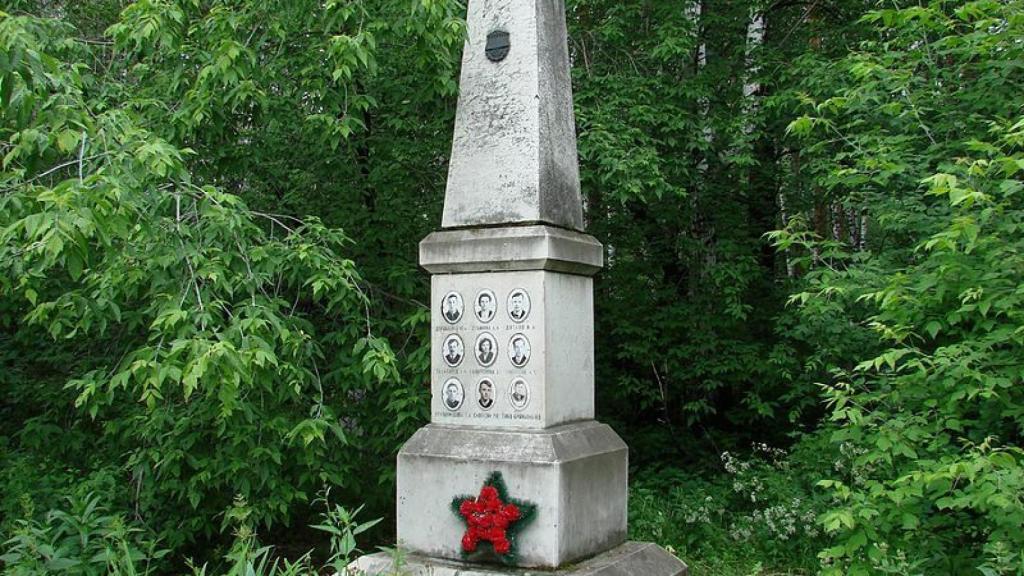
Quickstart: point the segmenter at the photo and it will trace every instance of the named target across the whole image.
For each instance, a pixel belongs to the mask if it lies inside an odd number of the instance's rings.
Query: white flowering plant
[[[656,541],[671,548],[681,556],[709,573],[732,574],[813,574],[818,568],[817,551],[827,543],[818,518],[828,507],[825,492],[816,487],[816,470],[825,465],[835,465],[844,456],[828,453],[829,446],[810,436],[790,451],[757,442],[746,449],[721,452],[719,468],[714,471],[681,467],[638,474],[631,493],[630,512],[631,537]]]

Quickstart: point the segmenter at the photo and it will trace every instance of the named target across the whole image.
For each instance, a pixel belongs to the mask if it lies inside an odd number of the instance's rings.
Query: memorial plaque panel
[[[434,275],[433,282],[432,389],[432,421],[436,423],[467,425],[488,428],[542,428],[593,417],[593,356],[591,279],[546,271],[528,271],[446,275]],[[457,379],[463,392],[456,394],[450,386],[451,379]],[[550,398],[558,398],[558,404],[551,403]]]

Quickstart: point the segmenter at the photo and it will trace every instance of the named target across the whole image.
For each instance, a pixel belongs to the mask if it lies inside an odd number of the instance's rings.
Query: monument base
[[[651,543],[627,542],[619,547],[583,562],[553,571],[480,565],[428,558],[416,555],[405,556],[402,566],[396,566],[393,558],[387,552],[365,556],[350,565],[348,571],[355,576],[542,576],[688,576],[687,565],[659,546]]]
[[[419,430],[403,447],[397,461],[397,541],[411,554],[459,561],[462,557],[461,540],[466,531],[466,523],[451,510],[452,497],[476,494],[492,472],[501,472],[512,497],[535,503],[540,512],[518,538],[517,553],[520,565],[553,569],[596,555],[626,542],[627,533],[628,448],[609,426],[586,420],[545,430],[501,430],[430,424]]]

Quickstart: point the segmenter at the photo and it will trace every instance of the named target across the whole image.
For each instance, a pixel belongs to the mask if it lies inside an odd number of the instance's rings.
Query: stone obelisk
[[[675,576],[687,573],[685,565],[656,545],[626,542],[628,449],[612,429],[594,420],[594,365],[593,276],[603,267],[603,247],[584,231],[565,18],[564,0],[470,0],[455,133],[441,231],[429,235],[420,245],[420,263],[432,276],[432,421],[410,439],[398,455],[397,542],[407,554],[404,570],[412,575],[459,576],[520,573],[524,569],[540,569],[559,574]],[[464,553],[466,526],[451,507],[453,497],[475,493],[496,472],[501,474],[509,494],[535,505],[536,514],[517,536],[515,566],[468,562]],[[394,568],[387,554],[362,557],[355,565],[366,574],[385,574]]]

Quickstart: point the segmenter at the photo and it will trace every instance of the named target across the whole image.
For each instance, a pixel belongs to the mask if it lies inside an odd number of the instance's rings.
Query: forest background
[[[464,30],[464,4],[452,0],[4,0],[0,8],[0,529],[4,574],[298,574],[343,561],[361,548],[393,544],[394,457],[403,440],[428,420],[428,276],[417,268],[417,242],[440,224]],[[1022,1],[714,0],[567,0],[587,229],[605,244],[608,265],[596,283],[598,412],[631,444],[631,536],[668,545],[700,574],[1024,575],[1024,18]]]

